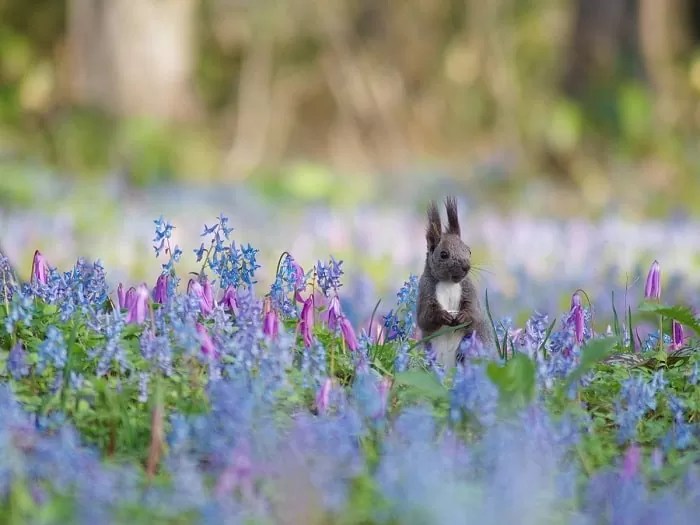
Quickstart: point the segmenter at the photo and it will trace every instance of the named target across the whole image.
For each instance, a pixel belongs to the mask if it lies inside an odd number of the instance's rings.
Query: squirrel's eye
[[[443,250],[443,251],[440,252],[440,255],[441,259],[447,259],[449,255],[448,252]]]

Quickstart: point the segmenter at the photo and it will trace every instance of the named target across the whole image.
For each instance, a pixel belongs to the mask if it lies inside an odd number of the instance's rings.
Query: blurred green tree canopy
[[[688,205],[698,201],[698,130],[700,122],[700,7],[693,0],[490,0],[437,0],[433,1],[343,0],[0,0],[0,155],[6,159],[37,158],[73,176],[99,176],[112,169],[124,171],[133,183],[144,184],[170,179],[231,180],[301,160],[350,171],[383,172],[434,162],[451,166],[464,178],[464,166],[480,168],[491,185],[502,176],[517,185],[545,178],[573,189],[592,203],[608,203],[620,195],[642,201],[645,194],[666,194],[668,202]]]

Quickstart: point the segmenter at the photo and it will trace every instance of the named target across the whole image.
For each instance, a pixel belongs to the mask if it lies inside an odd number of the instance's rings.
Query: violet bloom
[[[210,309],[213,310],[215,304],[214,300],[212,287],[208,279],[205,279],[203,285],[203,294],[206,301]]]
[[[45,285],[48,281],[49,266],[47,261],[45,257],[36,249],[33,259],[32,266],[32,282],[39,283]]]
[[[659,301],[661,297],[660,268],[660,264],[655,260],[651,266],[647,278],[645,288],[645,298]]]
[[[160,304],[165,304],[167,300],[168,296],[168,286],[169,278],[168,274],[161,274],[158,278],[155,286],[153,292],[153,302]]]
[[[626,451],[624,455],[622,471],[621,476],[623,480],[631,480],[638,474],[642,456],[642,452],[640,447],[636,445],[631,445]]]
[[[121,309],[125,309],[126,307],[126,293],[124,290],[123,284],[121,283],[120,282],[117,288],[117,292],[118,308]]]
[[[681,348],[683,344],[684,338],[684,333],[683,326],[675,320],[673,320],[672,325],[672,349],[677,350]]]
[[[207,292],[200,282],[194,279],[189,279],[187,290],[188,294],[198,299],[200,304],[200,309],[203,315],[209,315],[213,310],[213,302],[211,299],[211,289],[209,286],[209,292]]]
[[[573,317],[575,338],[578,345],[582,344],[584,339],[585,323],[584,313],[580,296],[577,291],[572,297],[572,305],[571,314]]]
[[[319,390],[316,397],[316,407],[320,415],[326,412],[330,404],[330,395],[332,388],[332,380],[329,378],[327,378]]]
[[[300,294],[300,292],[304,290],[306,286],[305,278],[305,274],[302,267],[292,258],[291,263],[294,272],[294,276],[295,282],[294,281],[295,291],[295,300],[300,303],[304,302]]]
[[[216,352],[215,346],[213,341],[208,331],[204,325],[197,323],[196,328],[200,341],[201,347],[201,351],[204,355],[209,356],[214,356]]]
[[[313,327],[313,297],[311,294],[304,302],[301,314],[301,319],[299,325],[303,338],[304,344],[307,348],[311,346],[313,339],[312,331]]]
[[[330,299],[325,317],[327,324],[328,328],[334,331],[338,327],[339,321],[342,316],[342,312],[338,295],[336,294]]]
[[[133,300],[127,307],[127,316],[126,323],[142,324],[145,321],[148,309],[147,303],[149,298],[149,292],[147,287],[145,284],[141,284],[134,290]]]
[[[279,331],[279,320],[277,314],[274,309],[269,309],[265,314],[264,319],[263,330],[263,334],[273,339],[277,338]]]
[[[221,302],[226,310],[233,312],[238,308],[238,303],[237,299],[236,290],[231,284],[226,289],[222,298]]]
[[[351,351],[355,351],[358,349],[359,345],[358,341],[351,323],[345,316],[342,316],[339,321],[342,336],[346,344]]]
[[[129,309],[133,304],[135,300],[136,294],[136,288],[132,287],[130,287],[127,291],[125,295],[124,303],[124,307],[125,309]]]

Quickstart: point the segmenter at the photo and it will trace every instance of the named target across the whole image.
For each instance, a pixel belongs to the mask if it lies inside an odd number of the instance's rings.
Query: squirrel
[[[445,201],[448,223],[447,229],[443,231],[440,215],[436,203],[431,200],[427,212],[427,225],[426,232],[427,250],[424,270],[419,281],[417,308],[417,323],[425,338],[446,326],[455,326],[467,323],[468,326],[435,337],[427,343],[433,350],[437,361],[445,368],[456,366],[459,357],[458,350],[463,339],[475,333],[483,344],[490,344],[491,336],[478,299],[476,289],[468,275],[471,268],[471,250],[462,240],[455,197],[447,197]]]

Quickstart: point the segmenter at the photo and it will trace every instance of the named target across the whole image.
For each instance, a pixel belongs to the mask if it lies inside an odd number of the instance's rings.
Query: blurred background
[[[423,0],[28,0],[0,0],[0,246],[26,278],[34,248],[40,248],[54,265],[69,266],[78,255],[103,259],[111,279],[154,281],[160,269],[150,246],[154,219],[163,214],[175,224],[177,241],[185,251],[184,269],[197,269],[190,250],[199,246],[198,232],[220,212],[230,216],[236,240],[261,249],[260,282],[269,282],[281,250],[289,250],[306,266],[331,254],[346,261],[348,292],[371,298],[393,293],[410,273],[420,273],[424,251],[422,218],[427,199],[453,193],[459,196],[464,235],[483,270],[477,277],[507,309],[509,300],[524,307],[548,308],[565,303],[564,293],[582,286],[608,298],[612,287],[636,287],[652,260],[658,257],[667,274],[679,275],[676,288],[692,301],[700,279],[700,2],[689,0]]]

